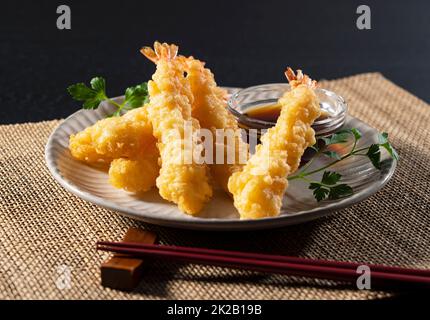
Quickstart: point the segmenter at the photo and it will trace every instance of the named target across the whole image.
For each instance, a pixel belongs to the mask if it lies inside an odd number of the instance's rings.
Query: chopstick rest
[[[101,264],[101,282],[102,286],[120,290],[131,291],[137,286],[141,279],[144,267],[144,259],[141,257],[132,256],[127,254],[116,253],[113,257]],[[156,241],[156,236],[154,233],[144,230],[136,228],[129,228],[126,233],[123,239],[124,242],[130,242],[148,244],[154,244]]]

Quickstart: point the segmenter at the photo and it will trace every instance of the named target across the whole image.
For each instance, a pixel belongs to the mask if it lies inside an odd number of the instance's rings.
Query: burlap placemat
[[[218,233],[188,231],[152,226],[123,217],[81,200],[62,189],[49,174],[44,161],[44,147],[48,137],[59,121],[0,126],[0,298],[15,299],[142,299],[176,298],[181,299],[313,299],[370,298],[387,297],[398,293],[355,290],[337,283],[237,271],[214,267],[158,262],[147,269],[144,280],[134,292],[126,293],[104,288],[100,284],[99,267],[106,255],[95,250],[96,240],[120,240],[130,225],[155,230],[163,243],[249,250],[317,258],[357,261],[430,268],[430,129],[430,106],[379,75],[374,73],[324,82],[323,86],[344,96],[349,104],[349,113],[377,128],[388,132],[401,157],[395,176],[384,189],[366,201],[328,217],[304,224],[275,230],[254,232]]]

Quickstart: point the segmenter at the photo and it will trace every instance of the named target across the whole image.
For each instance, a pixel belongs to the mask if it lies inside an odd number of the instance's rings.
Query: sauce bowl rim
[[[249,116],[244,113],[242,113],[237,110],[239,106],[237,99],[240,95],[249,92],[255,91],[261,89],[278,86],[288,89],[291,87],[288,83],[267,83],[248,87],[240,90],[231,95],[228,100],[227,107],[228,111],[236,117],[239,122],[246,125],[250,124],[250,127],[256,126],[258,128],[266,128],[274,126],[277,123],[258,119]],[[325,125],[333,121],[337,120],[341,118],[345,118],[348,108],[347,103],[343,97],[332,91],[326,89],[320,88],[315,88],[316,91],[332,98],[338,101],[343,108],[336,114],[332,116],[325,119],[319,121],[315,121],[314,125],[317,126]],[[275,90],[273,87],[271,90]]]

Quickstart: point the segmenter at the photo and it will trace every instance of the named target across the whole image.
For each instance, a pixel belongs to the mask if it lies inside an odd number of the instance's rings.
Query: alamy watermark
[[[361,5],[357,7],[356,13],[359,14],[358,19],[357,17],[356,25],[359,30],[370,30],[371,28],[371,10],[369,6],[365,5]]]
[[[357,267],[356,272],[359,275],[356,281],[356,285],[358,289],[363,290],[370,290],[371,288],[371,271],[369,266],[365,265],[361,265]]]
[[[57,266],[56,273],[57,271],[57,277],[55,283],[56,287],[60,290],[66,290],[71,289],[72,285],[72,267],[64,264],[62,265]]]
[[[258,136],[263,134],[268,130],[247,129],[249,130],[239,129],[217,129],[211,130],[203,128],[197,128],[193,127],[193,121],[184,121],[182,128],[177,128],[164,132],[162,141],[165,143],[170,143],[171,148],[169,151],[169,162],[177,164],[246,164],[250,156],[249,150],[254,151],[259,143]],[[261,167],[270,163],[270,152],[268,152],[266,157],[262,159]],[[268,140],[264,146],[270,149]]]
[[[356,10],[356,13],[359,15],[356,21],[356,25],[359,30],[371,30],[371,8],[367,5],[359,5]],[[56,10],[56,13],[60,15],[57,18],[56,25],[59,30],[71,30],[71,11],[70,6],[66,5],[59,5]]]
[[[56,13],[60,15],[57,18],[56,25],[59,30],[70,30],[71,28],[71,10],[69,6],[67,5],[61,5],[57,7]]]

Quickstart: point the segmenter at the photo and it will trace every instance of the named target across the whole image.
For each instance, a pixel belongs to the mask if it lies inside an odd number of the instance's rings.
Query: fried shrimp
[[[74,135],[72,134],[69,139],[69,149],[73,157],[78,160],[85,162],[89,164],[109,164],[113,159],[97,152],[95,146],[93,142],[92,134],[94,130],[93,125],[80,132]]]
[[[155,186],[160,167],[158,163],[159,155],[158,150],[155,145],[151,148],[148,148],[144,153],[140,154],[133,158],[122,158],[114,159],[111,163],[109,171],[109,181],[114,187],[125,190],[130,192],[139,193],[145,192]]]
[[[147,148],[152,148],[156,141],[152,134],[152,126],[148,118],[146,109],[148,105],[132,110],[120,117],[113,117],[100,120],[93,125],[78,133],[70,136],[69,148],[73,157],[82,161],[90,163],[103,161],[108,162],[116,158],[127,157],[134,157],[139,154]]]
[[[201,127],[211,130],[214,144],[213,146],[214,154],[214,158],[217,158],[216,153],[221,152],[219,158],[223,159],[223,163],[214,163],[209,166],[214,179],[224,190],[228,191],[228,180],[232,173],[239,171],[242,167],[239,161],[240,159],[239,155],[245,153],[245,160],[248,150],[247,144],[241,139],[239,129],[236,121],[232,114],[227,111],[226,104],[227,92],[221,88],[217,86],[212,72],[207,68],[205,68],[205,63],[191,57],[181,57],[184,62],[185,70],[187,74],[186,78],[189,82],[194,99],[192,106],[192,116],[200,122]],[[220,144],[216,144],[216,129],[223,129],[226,133],[229,129],[234,135],[234,145],[229,147],[234,148],[231,153],[235,159],[227,159],[227,145],[224,141]]]
[[[100,120],[90,127],[70,137],[69,148],[73,157],[90,164],[110,164],[109,173],[109,181],[114,187],[124,189],[131,192],[143,192],[148,190],[155,185],[159,169],[158,161],[159,153],[156,147],[156,140],[152,133],[152,126],[147,115],[146,106],[129,111],[121,117],[113,117]]]
[[[197,214],[212,195],[212,189],[208,180],[207,166],[194,159],[190,161],[184,161],[185,139],[185,124],[188,120],[194,132],[200,129],[199,123],[191,118],[191,106],[193,102],[193,96],[188,81],[184,78],[183,64],[177,57],[178,46],[163,44],[155,42],[154,49],[146,47],[141,50],[142,54],[155,63],[157,67],[151,81],[147,82],[151,102],[148,106],[148,114],[153,127],[153,134],[158,140],[158,146],[161,157],[161,169],[156,182],[160,195],[165,199],[177,203],[180,210],[189,214]],[[193,140],[191,148],[197,147],[198,142]]]
[[[152,133],[152,126],[148,118],[147,109],[148,104],[145,106],[128,112],[122,116],[109,118],[102,120],[95,124],[92,134],[93,142],[97,152],[101,154],[106,155],[112,158],[127,157],[133,157],[140,153],[147,148],[155,145],[156,141]]]
[[[248,161],[242,171],[234,173],[229,180],[228,187],[234,198],[234,204],[240,214],[241,219],[269,217],[278,215],[281,209],[283,196],[288,185],[287,176],[298,168],[300,161],[305,149],[315,143],[315,133],[311,126],[320,115],[320,109],[317,97],[313,89],[316,83],[299,70],[297,75],[288,67],[286,74],[292,89],[284,94],[278,101],[282,108],[281,113],[275,126],[269,129],[261,139],[261,144],[256,148],[256,152]]]

